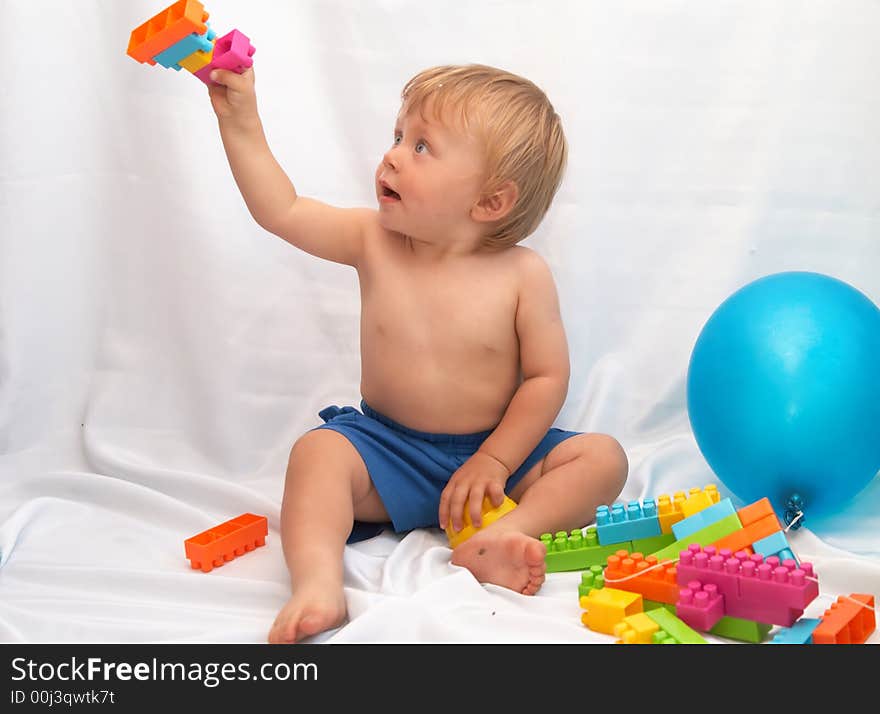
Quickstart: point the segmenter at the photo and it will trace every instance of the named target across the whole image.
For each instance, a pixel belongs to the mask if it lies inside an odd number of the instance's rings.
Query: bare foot
[[[526,595],[534,595],[544,582],[546,569],[545,559],[546,547],[543,543],[527,535],[517,531],[502,531],[490,527],[476,533],[454,550],[451,561],[455,565],[459,565],[469,569],[479,582],[496,584]]]
[[[347,613],[343,590],[334,582],[328,584],[312,581],[295,588],[292,596],[277,615],[268,636],[268,642],[274,644],[292,643],[340,625],[344,620]]]

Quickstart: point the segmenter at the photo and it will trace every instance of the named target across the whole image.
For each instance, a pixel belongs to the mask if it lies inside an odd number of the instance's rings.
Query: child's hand
[[[209,85],[209,94],[213,108],[218,118],[225,123],[230,123],[245,128],[249,128],[259,123],[254,85],[255,79],[252,66],[240,74],[232,71],[218,69],[212,71],[210,78],[218,84]]]
[[[510,475],[504,465],[491,456],[478,450],[454,473],[441,494],[439,509],[439,521],[441,528],[445,529],[451,516],[452,527],[457,532],[464,527],[464,507],[468,507],[472,524],[478,528],[482,525],[482,505],[484,496],[488,496],[493,506],[498,507],[504,502],[504,487]]]

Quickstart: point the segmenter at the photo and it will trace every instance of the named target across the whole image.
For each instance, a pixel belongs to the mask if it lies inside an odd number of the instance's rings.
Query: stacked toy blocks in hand
[[[252,66],[255,49],[251,44],[248,37],[236,29],[218,38],[208,22],[209,14],[199,0],[178,0],[132,31],[127,50],[128,55],[139,62],[177,70],[186,69],[208,85],[214,84],[210,78],[211,70],[224,69],[240,73]]]
[[[267,517],[246,513],[189,538],[184,541],[186,557],[190,560],[192,569],[200,569],[206,573],[237,557],[264,545],[268,530]]]

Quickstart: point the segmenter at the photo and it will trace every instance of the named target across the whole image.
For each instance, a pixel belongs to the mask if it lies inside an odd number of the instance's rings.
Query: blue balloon
[[[687,373],[687,403],[689,420],[700,450],[720,481],[737,497],[749,503],[768,496],[778,515],[791,506],[793,495],[802,499],[805,513],[828,514],[843,506],[873,479],[880,469],[880,309],[865,295],[845,282],[819,273],[787,272],[770,275],[749,283],[728,297],[711,315],[699,335],[692,352]]]

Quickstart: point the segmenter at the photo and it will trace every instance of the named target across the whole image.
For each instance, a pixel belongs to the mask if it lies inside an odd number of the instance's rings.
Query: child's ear
[[[471,210],[471,217],[478,222],[495,222],[502,219],[510,213],[518,199],[519,191],[515,181],[508,180],[492,192],[483,195]]]

